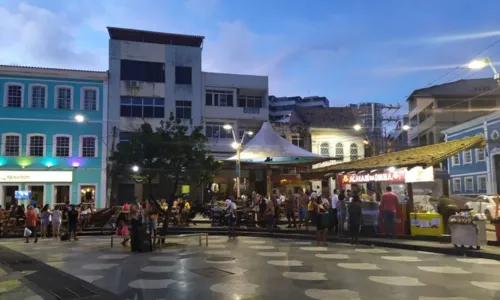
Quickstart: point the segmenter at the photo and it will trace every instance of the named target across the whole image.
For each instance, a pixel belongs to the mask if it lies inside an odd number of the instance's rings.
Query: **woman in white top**
[[[60,230],[62,219],[62,214],[58,207],[59,206],[55,206],[54,210],[52,213],[52,218],[53,236],[56,238],[60,237]]]

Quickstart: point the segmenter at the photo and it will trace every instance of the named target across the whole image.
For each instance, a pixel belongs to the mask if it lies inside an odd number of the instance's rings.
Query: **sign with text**
[[[396,170],[398,171],[390,172],[391,171],[369,173],[355,174],[350,174],[338,175],[338,179],[341,184],[355,184],[375,182],[405,182],[405,171]]]
[[[418,167],[410,168],[412,169],[406,171],[405,178],[405,182],[407,183],[428,182],[433,182],[434,180],[434,171],[432,166],[427,168]]]
[[[72,182],[73,173],[70,171],[0,171],[0,183],[32,183],[55,182]]]

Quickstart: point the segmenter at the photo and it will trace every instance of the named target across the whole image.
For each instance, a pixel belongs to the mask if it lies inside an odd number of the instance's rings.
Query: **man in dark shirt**
[[[78,218],[79,214],[77,210],[76,209],[75,205],[71,205],[69,210],[67,214],[68,218],[68,241],[72,240],[71,239],[71,235],[73,234],[74,240],[77,241],[77,235],[76,231],[78,222]]]

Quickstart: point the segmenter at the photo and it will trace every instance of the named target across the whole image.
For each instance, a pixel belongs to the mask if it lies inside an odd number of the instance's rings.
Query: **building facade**
[[[269,96],[269,120],[272,122],[289,122],[291,114],[296,107],[329,107],[329,100],[325,97],[314,96],[302,97],[298,96],[290,97],[281,97]]]
[[[107,121],[107,72],[52,69],[11,66],[0,66],[0,94],[1,100],[0,119],[1,151],[0,160],[0,206],[7,207],[13,204],[28,204],[29,197],[39,205],[62,203],[69,201],[74,204],[83,202],[95,204],[98,209],[106,206],[106,171],[107,149],[105,141],[107,129],[105,125]]]
[[[408,121],[408,115],[404,115],[400,120],[396,122],[396,125],[392,131],[387,135],[386,140],[386,152],[393,152],[405,150],[409,147],[408,128]]]
[[[445,140],[449,141],[477,135],[483,135],[487,141],[487,146],[484,148],[467,150],[456,155],[448,159],[448,168],[450,176],[450,193],[461,195],[497,195],[500,191],[500,113],[496,112],[469,121],[447,129],[442,132],[445,136]]]
[[[148,122],[154,127],[159,125],[161,121],[174,117],[190,128],[200,125],[204,126],[205,133],[209,140],[208,147],[217,159],[224,159],[234,155],[235,151],[231,146],[233,136],[231,131],[223,129],[224,124],[230,124],[239,141],[245,131],[257,132],[269,116],[268,101],[268,76],[256,76],[202,72],[202,48],[204,37],[118,28],[108,28],[110,38],[109,47],[110,51],[109,62],[110,70],[108,143],[113,144],[130,140],[131,135],[143,122]],[[142,199],[149,196],[148,190],[153,190],[157,197],[163,197],[157,183],[151,189],[127,174],[122,174],[111,186],[114,196],[121,202],[137,198]],[[232,190],[235,171],[222,170],[218,180],[226,182],[224,187]],[[242,169],[242,176],[248,175]],[[252,137],[246,136],[246,141]]]
[[[410,129],[408,133],[411,146],[422,146],[437,143],[444,141],[444,137],[440,132],[454,126],[493,112],[500,107],[500,93],[495,79],[471,79],[453,82],[422,89],[416,90],[409,96],[407,100],[409,107],[409,123]]]

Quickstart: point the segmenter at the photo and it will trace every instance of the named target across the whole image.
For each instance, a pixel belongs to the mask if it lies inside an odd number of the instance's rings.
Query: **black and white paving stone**
[[[374,299],[437,300],[500,299],[500,262],[495,260],[439,255],[431,253],[384,248],[374,248],[362,246],[331,245],[318,247],[308,242],[247,237],[231,238],[210,236],[209,247],[199,247],[197,238],[186,238],[172,237],[167,241],[178,243],[178,246],[153,253],[133,254],[120,246],[110,249],[108,238],[85,238],[77,242],[62,242],[55,240],[45,240],[36,244],[25,244],[20,240],[3,240],[2,245],[30,256],[115,294],[121,299],[147,300],[168,299],[226,299],[230,300],[255,299],[316,299],[369,300]]]

